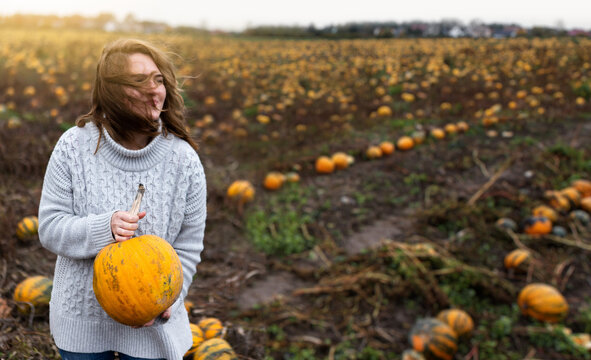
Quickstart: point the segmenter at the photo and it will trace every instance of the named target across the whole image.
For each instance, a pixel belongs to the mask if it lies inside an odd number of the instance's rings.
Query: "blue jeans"
[[[109,351],[98,353],[81,353],[69,352],[64,350],[58,349],[61,356],[63,360],[113,360],[115,357],[115,351]],[[147,359],[134,357],[120,353],[119,354],[119,360],[151,360],[153,359]],[[166,360],[164,359],[156,359],[159,360]]]

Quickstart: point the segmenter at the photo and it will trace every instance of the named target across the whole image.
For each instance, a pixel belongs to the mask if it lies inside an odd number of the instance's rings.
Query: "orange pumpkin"
[[[564,195],[570,201],[571,205],[571,206],[575,207],[579,205],[581,200],[581,194],[576,188],[572,187],[566,187],[568,188],[561,189],[558,194]]]
[[[433,128],[430,132],[431,136],[437,139],[444,139],[445,137],[445,132],[443,129],[439,128]]]
[[[374,159],[381,158],[383,154],[381,148],[378,146],[369,146],[366,150],[366,154],[367,158],[372,159]]]
[[[120,323],[131,326],[141,326],[155,318],[173,304],[180,294],[183,282],[182,266],[179,257],[171,245],[163,239],[154,235],[143,235],[126,241],[109,244],[99,252],[94,261],[93,287],[96,298],[107,314]]]
[[[547,218],[543,216],[532,216],[527,218],[524,222],[523,229],[526,234],[535,235],[540,235],[549,234],[552,229],[552,222]]]
[[[409,336],[409,341],[413,349],[421,353],[429,360],[452,360],[457,350],[457,335],[449,325],[435,318],[424,318],[417,321],[411,329]]]
[[[468,130],[469,129],[469,125],[464,121],[460,121],[456,123],[456,125],[458,130],[464,132]]]
[[[203,332],[203,331],[198,325],[190,323],[190,330],[191,328],[193,342],[191,348],[185,353],[184,358],[188,357],[196,352],[199,346],[205,339]]]
[[[437,319],[438,319],[450,326],[454,331],[458,337],[469,337],[472,332],[474,327],[474,323],[472,319],[469,314],[464,311],[460,309],[448,309],[442,311],[437,315]]]
[[[533,283],[524,287],[520,292],[518,296],[517,302],[523,314],[544,322],[556,323],[565,317],[569,308],[568,304],[560,292],[555,288],[549,285],[541,283]]]
[[[560,212],[564,212],[569,211],[571,207],[571,203],[569,199],[565,195],[553,190],[545,191],[544,196],[548,202],[551,207]]]
[[[25,314],[30,312],[30,306],[25,303],[29,303],[35,307],[47,306],[49,303],[53,286],[52,280],[44,276],[33,276],[27,278],[19,283],[14,290],[13,299],[20,304],[17,305],[19,312]]]
[[[198,322],[198,326],[200,327],[203,332],[205,339],[217,338],[221,337],[223,332],[223,328],[224,328],[222,323],[219,319],[211,317],[202,319]]]
[[[550,221],[555,222],[558,220],[558,213],[552,208],[548,206],[544,205],[539,205],[532,210],[532,215],[537,217],[542,216],[543,216],[549,219]]]
[[[452,135],[456,133],[457,133],[458,129],[456,125],[452,123],[449,123],[444,126],[444,131],[448,134]]]
[[[415,144],[413,138],[409,136],[401,136],[397,141],[395,146],[399,149],[404,151],[409,150],[413,148]]]
[[[282,174],[278,172],[272,171],[274,172],[269,172],[265,177],[263,183],[264,188],[268,190],[277,190],[282,187],[283,184],[285,180],[285,176]]]
[[[334,172],[335,166],[335,165],[332,159],[326,156],[321,156],[316,159],[315,166],[316,172],[323,174],[329,174],[333,172]]]
[[[577,179],[579,180],[574,180],[571,184],[571,186],[577,190],[578,190],[581,195],[582,198],[591,197],[591,181],[583,179]]]
[[[591,197],[586,197],[581,200],[580,207],[584,210],[590,213],[591,213]]]
[[[349,157],[346,153],[342,152],[337,152],[332,155],[332,161],[333,161],[336,168],[337,169],[344,169],[348,167],[349,165],[349,161],[348,157]]]
[[[228,342],[223,339],[219,338],[212,338],[214,339],[209,339],[201,343],[194,354],[193,360],[239,360],[236,354]]]
[[[22,219],[17,225],[16,234],[17,238],[21,240],[25,240],[32,237],[38,233],[38,218],[35,216],[27,216]]]
[[[380,143],[379,146],[381,150],[384,155],[389,155],[393,153],[395,149],[395,147],[393,143],[389,141],[384,141]]]
[[[241,203],[251,202],[254,199],[255,191],[254,187],[249,181],[245,180],[236,180],[228,187],[227,192],[227,197],[233,200],[236,200]]]
[[[504,264],[505,268],[510,269],[515,269],[526,262],[530,257],[531,255],[529,251],[522,249],[515,249],[506,255],[504,259]]]

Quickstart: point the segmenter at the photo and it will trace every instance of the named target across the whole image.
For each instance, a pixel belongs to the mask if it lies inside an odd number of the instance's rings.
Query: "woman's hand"
[[[146,215],[145,210],[135,215],[127,211],[117,211],[112,215],[111,222],[111,229],[114,239],[118,242],[125,241],[131,239],[134,235],[135,231],[138,227],[138,221]]]
[[[171,312],[172,306],[167,309],[161,314],[158,316],[165,320],[169,319],[171,315]],[[156,318],[150,321],[142,326],[134,327],[135,328],[148,327],[152,326],[155,322]]]

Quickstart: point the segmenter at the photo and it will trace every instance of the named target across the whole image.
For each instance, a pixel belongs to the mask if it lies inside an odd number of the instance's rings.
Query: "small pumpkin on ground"
[[[571,205],[571,207],[575,207],[579,206],[581,199],[581,194],[576,188],[572,187],[566,187],[568,188],[561,189],[558,193],[564,196],[570,201]]]
[[[469,126],[467,122],[464,121],[460,121],[456,123],[456,125],[458,130],[464,132],[468,130],[469,130]]]
[[[433,137],[440,140],[445,138],[445,132],[443,129],[439,128],[433,128],[432,130],[431,128],[430,135]]]
[[[184,358],[190,358],[190,356],[196,352],[200,344],[206,340],[203,333],[202,329],[196,324],[190,323],[190,327],[191,329],[193,342],[191,348],[185,353]]]
[[[591,197],[586,197],[581,200],[580,206],[581,208],[589,213],[591,213]]]
[[[429,360],[452,360],[457,350],[457,335],[449,325],[435,318],[424,318],[417,321],[410,330],[409,337],[409,341],[413,349],[421,353]]]
[[[591,222],[591,216],[586,211],[582,210],[574,210],[569,213],[569,219],[573,221],[577,221],[586,226],[587,225]]]
[[[579,180],[574,180],[571,184],[572,188],[573,187],[580,192],[582,198],[591,197],[591,181],[583,179],[577,179]]]
[[[408,136],[401,136],[397,141],[395,146],[399,149],[404,151],[412,149],[415,145],[415,143],[412,137]]]
[[[419,145],[423,143],[425,139],[425,132],[423,131],[414,131],[411,135],[411,137],[415,145]]]
[[[517,301],[522,313],[544,322],[554,323],[560,321],[566,316],[569,308],[568,304],[560,292],[552,286],[541,283],[533,283],[524,287],[519,293]]]
[[[549,234],[552,229],[552,223],[547,217],[541,216],[532,216],[525,219],[523,227],[525,233],[531,235],[542,235]]]
[[[553,226],[551,234],[560,237],[564,237],[568,234],[567,230],[563,226],[557,225],[555,226]]]
[[[521,265],[526,263],[530,259],[531,255],[528,250],[520,249],[515,249],[506,255],[504,259],[504,264],[505,268],[510,269],[515,269],[520,267]]]
[[[515,221],[509,218],[503,217],[498,219],[495,223],[495,225],[501,229],[516,231],[517,231],[517,225]]]
[[[332,159],[327,156],[320,156],[316,159],[315,164],[315,169],[317,173],[325,174],[329,174],[335,171],[335,165]]]
[[[244,203],[252,201],[254,199],[255,191],[254,187],[249,181],[245,180],[236,180],[228,187],[227,192],[227,197],[240,203]]]
[[[550,206],[559,212],[568,212],[571,208],[571,202],[568,197],[556,191],[550,190],[544,191],[544,196]]]
[[[30,306],[25,303],[29,303],[35,307],[43,307],[48,305],[50,300],[53,284],[52,280],[44,276],[32,276],[34,277],[29,277],[19,283],[16,287],[12,298],[17,302],[21,302],[17,305],[19,312],[25,314],[30,312]]]
[[[441,320],[452,328],[458,337],[469,337],[472,332],[474,327],[474,323],[472,319],[469,314],[464,311],[460,309],[449,309],[441,311],[437,316],[437,319]]]
[[[558,213],[552,208],[546,205],[539,205],[532,210],[532,215],[535,216],[543,216],[547,218],[552,222],[556,222],[558,219]]]
[[[381,158],[383,155],[383,153],[380,147],[378,146],[372,145],[367,148],[365,153],[368,159],[374,159]]]
[[[198,322],[198,326],[202,329],[205,339],[217,338],[222,337],[223,330],[224,328],[222,323],[219,319],[211,317],[202,319]]]
[[[380,143],[379,146],[384,156],[385,155],[389,155],[391,154],[395,151],[395,147],[393,143],[389,141],[384,141]]]
[[[17,224],[16,233],[17,238],[21,240],[25,240],[35,235],[37,235],[38,231],[38,227],[39,225],[37,216],[26,216]]]
[[[264,188],[268,190],[276,190],[280,189],[285,181],[285,175],[275,171],[272,171],[267,174],[264,179],[263,184]]]
[[[93,287],[95,295],[99,303],[109,316],[120,323],[131,326],[142,326],[162,313],[174,303],[180,294],[183,282],[182,266],[179,258],[173,247],[165,240],[155,235],[143,235],[122,242],[118,242],[108,245],[99,252],[94,261]],[[119,281],[126,278],[128,281]]]
[[[219,338],[214,338],[203,341],[199,346],[194,354],[193,360],[238,360],[238,358],[234,351],[228,342],[223,339]]]
[[[331,158],[334,164],[335,168],[341,170],[347,168],[349,165],[349,160],[348,157],[350,156],[343,152],[337,152],[333,154]]]

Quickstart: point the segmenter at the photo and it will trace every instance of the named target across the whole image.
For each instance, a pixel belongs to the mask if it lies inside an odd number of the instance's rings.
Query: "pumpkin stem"
[[[143,195],[144,195],[145,189],[144,185],[140,183],[138,187],[138,189],[135,200],[134,201],[131,208],[130,213],[137,215],[139,212],[139,210]]]

